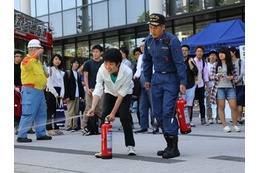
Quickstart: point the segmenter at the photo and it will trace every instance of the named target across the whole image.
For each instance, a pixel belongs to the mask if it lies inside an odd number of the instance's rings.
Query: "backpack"
[[[203,60],[203,64],[202,73],[196,64],[195,62],[194,64],[192,60],[192,64],[196,66],[198,70],[198,74],[196,75],[194,75],[195,84],[197,84],[197,85],[201,84],[201,83],[203,80],[203,74],[202,76],[203,72],[203,69],[204,71],[205,63],[203,59],[202,62]]]
[[[87,128],[91,135],[96,134],[96,135],[99,134],[98,127],[98,118],[96,114],[95,116],[91,117],[89,117],[87,124]]]

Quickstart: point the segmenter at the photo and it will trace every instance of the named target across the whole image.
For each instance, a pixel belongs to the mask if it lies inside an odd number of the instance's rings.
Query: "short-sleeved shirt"
[[[89,88],[94,89],[96,84],[96,79],[97,73],[100,67],[103,63],[103,60],[101,60],[98,62],[97,62],[92,59],[91,59],[87,61],[84,66],[83,71],[86,72],[84,71],[88,72],[88,80]]]

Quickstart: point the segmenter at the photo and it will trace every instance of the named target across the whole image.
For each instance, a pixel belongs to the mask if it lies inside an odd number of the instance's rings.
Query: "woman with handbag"
[[[52,58],[48,70],[49,76],[47,80],[46,96],[47,104],[47,120],[46,129],[48,132],[48,136],[63,135],[63,132],[60,131],[56,121],[56,109],[60,107],[60,103],[64,96],[64,83],[63,79],[64,73],[61,69],[62,67],[62,58],[59,54],[55,54]],[[53,117],[55,121],[53,123],[52,118]]]

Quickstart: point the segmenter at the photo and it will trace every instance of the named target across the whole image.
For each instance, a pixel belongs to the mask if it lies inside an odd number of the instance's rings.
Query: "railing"
[[[49,24],[48,22],[44,22],[42,21],[25,14],[16,10],[14,10],[14,28],[21,31],[46,39],[46,32],[49,32]]]

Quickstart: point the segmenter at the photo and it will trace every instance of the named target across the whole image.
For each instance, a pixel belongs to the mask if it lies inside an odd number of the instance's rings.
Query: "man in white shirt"
[[[97,105],[99,100],[103,94],[103,85],[105,86],[102,113],[102,123],[104,123],[104,120],[107,115],[110,121],[114,121],[116,112],[119,112],[119,116],[123,127],[125,139],[125,146],[128,147],[128,155],[136,155],[136,154],[133,148],[135,144],[130,118],[128,113],[130,107],[133,89],[134,85],[132,79],[132,70],[122,63],[122,56],[119,50],[113,48],[108,50],[104,53],[103,58],[104,62],[99,69],[97,76],[95,88],[92,94],[93,95],[92,106],[88,112],[88,116],[94,116],[95,109]],[[100,153],[99,153],[94,156],[98,157],[102,157]]]

